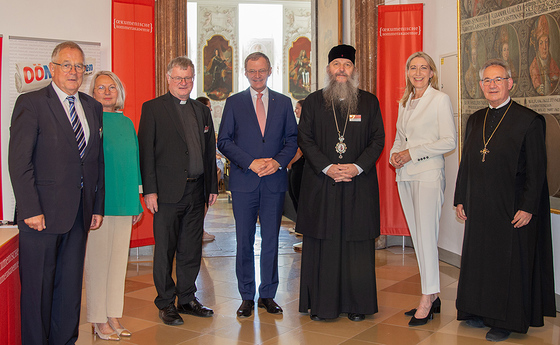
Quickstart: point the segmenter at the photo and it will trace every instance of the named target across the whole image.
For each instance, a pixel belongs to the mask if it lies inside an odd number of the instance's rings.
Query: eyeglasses
[[[250,75],[257,75],[257,74],[261,75],[268,74],[269,70],[270,69],[262,69],[258,70],[247,70],[246,73]]]
[[[99,93],[105,93],[107,89],[112,93],[117,92],[117,87],[114,85],[110,85],[109,87],[103,86],[105,85],[100,85],[94,90]]]
[[[502,85],[503,81],[510,79],[509,77],[497,77],[492,79],[490,78],[486,78],[482,80],[482,82],[484,86],[488,86],[490,85],[492,81],[497,85]]]
[[[77,64],[73,65],[69,63],[65,63],[63,64],[52,62],[55,65],[59,65],[62,71],[62,72],[67,73],[71,71],[72,69],[72,67],[74,67],[77,73],[83,73],[85,70],[85,66],[82,64]]]
[[[170,79],[174,81],[174,82],[178,84],[184,81],[186,82],[184,83],[192,82],[194,80],[194,76],[186,77],[178,77],[180,76],[173,77],[169,76]]]

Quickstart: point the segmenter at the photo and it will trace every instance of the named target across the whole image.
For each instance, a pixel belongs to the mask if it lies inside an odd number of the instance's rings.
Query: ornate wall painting
[[[223,45],[221,50],[223,58],[228,60],[228,69],[226,77],[226,81],[231,78],[230,94],[237,92],[238,77],[236,72],[239,67],[238,55],[239,47],[237,40],[238,34],[238,5],[234,2],[223,2],[215,3],[198,2],[197,9],[197,39],[196,46],[197,55],[196,76],[197,87],[201,94],[205,93],[211,101],[213,111],[212,114],[215,130],[219,128],[221,120],[223,107],[227,97],[219,92],[211,91],[209,95],[206,91],[206,87],[212,88],[212,76],[207,74],[207,68],[209,63],[216,53],[212,46],[208,51],[204,50],[215,36],[221,36],[227,42],[227,46],[232,48],[229,54]]]
[[[486,107],[487,103],[478,84],[478,69],[489,58],[503,58],[510,66],[514,85],[510,94],[515,101],[534,110],[545,117],[547,125],[547,145],[549,194],[551,198],[551,206],[554,212],[560,213],[560,136],[560,50],[560,2],[543,0],[460,0],[459,10],[460,100],[460,136],[462,142],[468,117],[477,110]]]
[[[298,100],[303,99],[311,92],[317,90],[317,76],[314,69],[315,60],[311,48],[311,6],[295,2],[284,6],[284,17],[283,21],[284,29],[284,34],[282,46],[283,55],[282,59],[283,73],[282,77],[285,93],[291,97],[294,104]],[[321,38],[317,38],[322,42]]]
[[[546,96],[559,93],[554,91],[556,91],[560,74],[560,69],[557,63],[560,57],[560,51],[559,47],[560,41],[559,29],[557,21],[553,16],[544,14],[535,18],[534,22],[531,26],[530,37],[530,46],[528,51],[530,64],[529,69],[532,86],[539,96]]]
[[[300,37],[295,40],[289,50],[289,91],[294,99],[304,99],[311,91],[311,67],[310,63],[311,41],[306,37]]]
[[[210,100],[220,101],[224,100],[233,92],[233,48],[229,45],[229,41],[220,35],[213,35],[207,42],[203,49],[203,56],[204,74],[203,89],[207,96]]]

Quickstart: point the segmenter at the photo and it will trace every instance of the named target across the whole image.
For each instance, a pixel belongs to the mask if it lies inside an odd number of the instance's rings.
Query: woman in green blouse
[[[91,94],[103,107],[103,147],[105,163],[105,215],[102,225],[99,229],[90,231],[87,246],[85,264],[85,280],[87,296],[87,320],[92,323],[93,332],[100,338],[106,340],[120,340],[120,337],[128,337],[132,334],[118,322],[122,316],[124,301],[124,288],[132,225],[140,221],[143,211],[139,196],[141,185],[138,152],[138,142],[135,129],[131,120],[118,111],[124,107],[125,93],[123,85],[117,76],[109,71],[100,71],[93,76]]]

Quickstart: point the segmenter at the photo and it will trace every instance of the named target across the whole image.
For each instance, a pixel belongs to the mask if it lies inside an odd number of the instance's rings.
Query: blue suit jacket
[[[286,167],[297,151],[297,125],[293,111],[291,101],[288,97],[273,91],[269,89],[269,97],[267,118],[264,137],[261,133],[252,99],[250,93],[250,89],[245,90],[232,96],[227,99],[221,121],[218,139],[218,148],[231,162],[229,187],[231,191],[248,192],[254,191],[262,181],[273,192],[285,192],[287,188],[287,180]],[[261,158],[274,158],[282,168],[273,174],[261,178],[256,174],[248,169],[253,160]]]

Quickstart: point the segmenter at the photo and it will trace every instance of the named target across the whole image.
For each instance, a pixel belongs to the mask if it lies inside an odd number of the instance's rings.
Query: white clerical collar
[[[496,107],[492,107],[489,103],[489,107],[492,109],[498,109],[506,105],[511,99],[511,98],[509,95],[508,97],[505,102],[504,102],[498,106]]]

